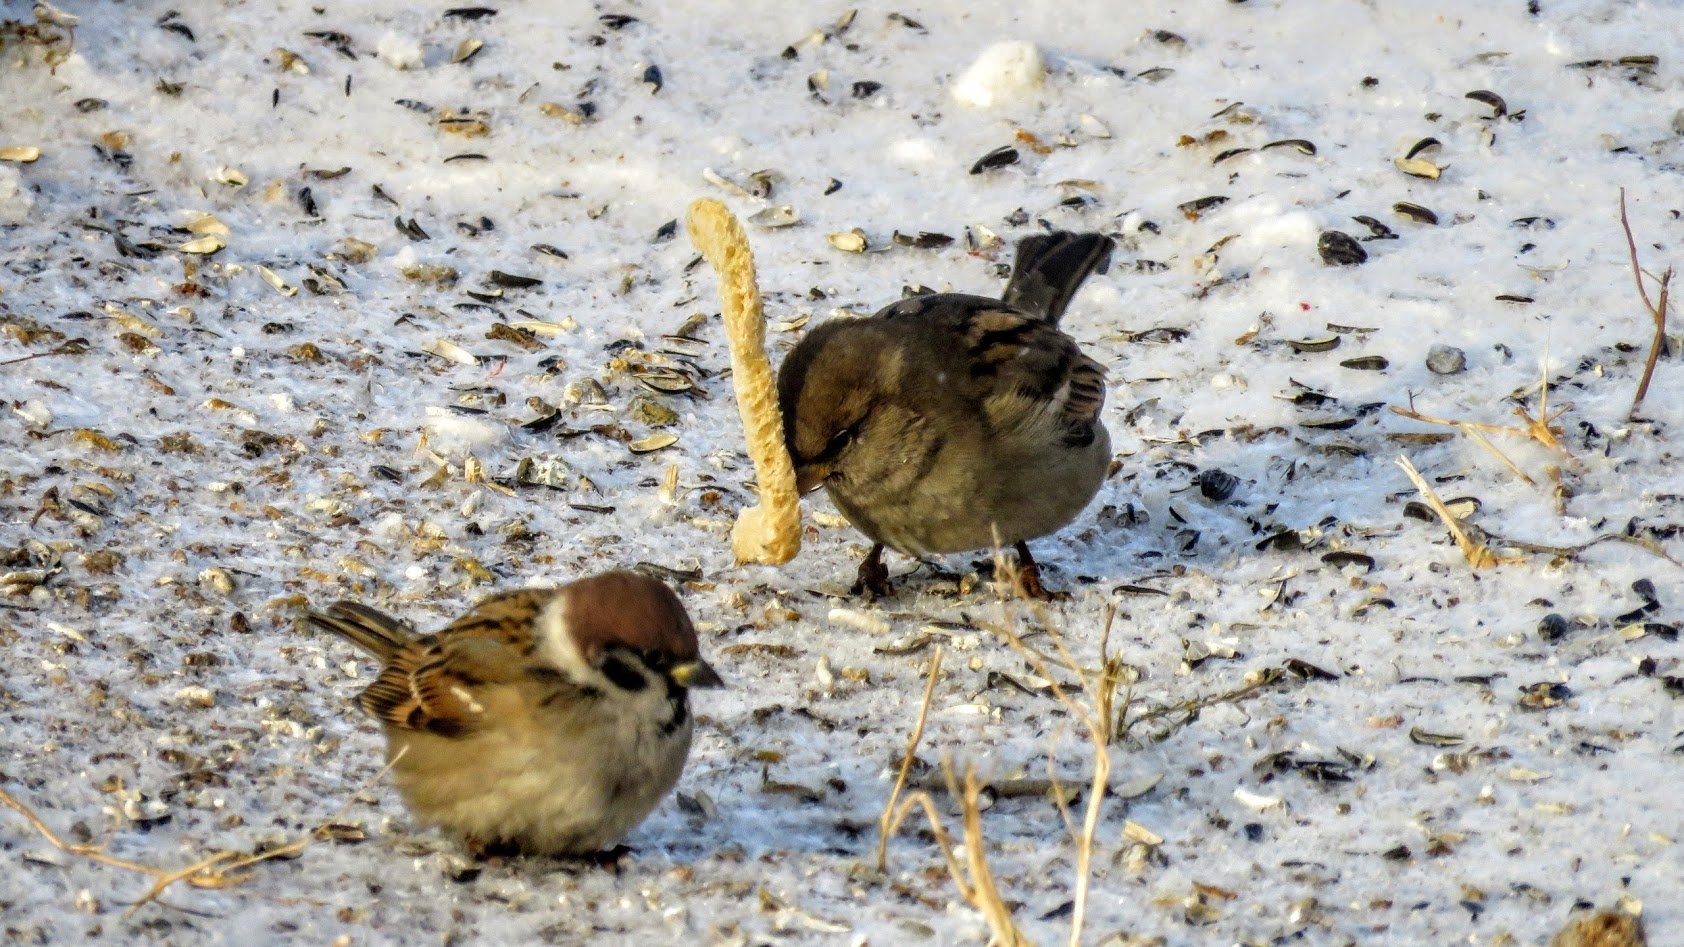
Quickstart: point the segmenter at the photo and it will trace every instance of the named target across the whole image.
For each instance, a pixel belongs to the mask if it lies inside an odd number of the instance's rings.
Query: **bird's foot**
[[[1013,581],[1024,597],[1045,602],[1064,601],[1070,599],[1070,593],[1063,591],[1049,591],[1043,583],[1038,565],[1034,560],[1025,542],[1018,542],[1015,547],[1018,555],[1018,567]]]
[[[888,597],[892,592],[888,571],[883,559],[884,545],[875,544],[859,568],[857,578],[850,591],[855,595],[865,595],[872,600]]]
[[[477,861],[486,862],[497,862],[505,859],[517,857],[522,853],[518,843],[501,839],[489,841],[471,837],[464,840],[469,854]]]
[[[578,860],[583,863],[599,869],[611,871],[618,873],[622,868],[625,861],[632,855],[633,851],[630,847],[623,845],[616,845],[611,848],[596,852],[579,855]]]

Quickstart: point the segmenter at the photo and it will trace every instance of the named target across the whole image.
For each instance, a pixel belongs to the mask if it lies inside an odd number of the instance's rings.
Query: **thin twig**
[[[87,340],[78,338],[64,343],[52,349],[6,360],[0,362],[0,366],[7,366],[39,358],[61,355],[74,355],[81,354],[87,350],[88,346]]]
[[[164,869],[106,854],[103,845],[86,845],[67,842],[54,832],[34,810],[0,787],[0,803],[18,812],[52,846],[67,853],[106,865],[149,876],[155,881],[152,887],[130,906],[125,916],[131,915],[145,905],[155,900],[174,884],[183,881],[194,887],[216,889],[232,887],[251,879],[251,873],[234,874],[242,869],[264,861],[293,856],[301,852],[315,840],[315,832],[283,846],[253,854],[229,850],[218,851],[192,864],[176,869]],[[357,796],[385,776],[407,751],[405,746],[384,767],[355,791],[321,827],[336,823]]]
[[[1628,415],[1634,415],[1646,395],[1664,342],[1668,311],[1670,283],[1675,271],[1670,267],[1659,276],[1658,304],[1651,301],[1643,281],[1644,272],[1638,261],[1636,244],[1626,208],[1625,191],[1620,188],[1620,219],[1628,244],[1634,279],[1642,301],[1655,324],[1655,330],[1641,380]],[[1657,279],[1651,274],[1650,279]]]
[[[167,870],[106,854],[101,846],[69,843],[52,831],[34,810],[5,790],[0,788],[0,802],[18,812],[52,845],[62,851],[106,865],[150,876],[154,879],[154,886],[130,907],[130,913],[159,896],[169,886],[181,880],[200,888],[223,888],[243,880],[245,876],[231,877],[223,871],[211,871],[214,867],[238,856],[237,852],[221,851],[183,868]]]
[[[1151,721],[1166,718],[1175,713],[1185,714],[1182,720],[1172,723],[1171,729],[1155,736],[1157,741],[1166,738],[1177,727],[1186,725],[1199,712],[1210,707],[1243,701],[1285,680],[1285,675],[1277,668],[1271,668],[1254,681],[1235,689],[1159,707],[1148,711],[1144,711],[1129,719],[1123,725],[1122,734],[1126,736],[1138,725]]]
[[[1503,557],[1469,536],[1457,517],[1452,514],[1411,462],[1406,455],[1400,455],[1397,462],[1416,487],[1428,504],[1447,527],[1470,566],[1476,570],[1508,562],[1519,561],[1517,557]]]
[[[938,644],[931,659],[927,682],[914,729],[910,738],[894,785],[879,819],[879,836],[877,850],[877,864],[879,872],[886,872],[887,848],[893,815],[901,793],[906,785],[916,752],[924,731],[943,655],[943,649]]]

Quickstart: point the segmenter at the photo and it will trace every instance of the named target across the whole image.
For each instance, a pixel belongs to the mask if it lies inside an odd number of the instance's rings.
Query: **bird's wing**
[[[500,702],[488,699],[493,689],[534,686],[553,689],[566,683],[537,653],[533,619],[554,592],[547,590],[520,590],[484,600],[440,632],[413,640],[390,657],[378,678],[359,696],[359,704],[369,715],[391,726],[449,736],[463,736],[490,722],[488,718]]]
[[[1005,306],[1000,300],[946,294],[938,296],[916,297],[898,303],[888,315],[931,346],[933,360],[958,369],[933,383],[968,393],[992,430],[1007,432],[1056,426],[1065,443],[1075,447],[1092,441],[1105,398],[1105,370],[1098,362],[1084,354],[1074,340],[1038,316]]]

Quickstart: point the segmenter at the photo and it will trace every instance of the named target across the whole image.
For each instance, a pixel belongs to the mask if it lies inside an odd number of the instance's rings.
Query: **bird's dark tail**
[[[1059,231],[1050,234],[1030,236],[1020,241],[1013,273],[1002,297],[1004,302],[1016,308],[1039,316],[1052,325],[1057,325],[1069,303],[1085,279],[1093,272],[1103,272],[1109,263],[1115,241],[1103,234]]]
[[[342,637],[384,662],[410,642],[414,633],[409,626],[375,609],[350,601],[340,601],[329,606],[325,612],[308,612],[305,619],[312,625]]]

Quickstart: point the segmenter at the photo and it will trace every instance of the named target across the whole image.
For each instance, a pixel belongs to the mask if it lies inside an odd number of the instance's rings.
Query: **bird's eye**
[[[624,691],[640,691],[648,685],[648,679],[634,666],[638,661],[635,656],[627,656],[611,655],[602,662],[600,669],[602,674],[614,685]]]
[[[832,436],[819,456],[815,458],[815,462],[822,462],[834,460],[851,445],[858,432],[858,424],[843,430]]]

